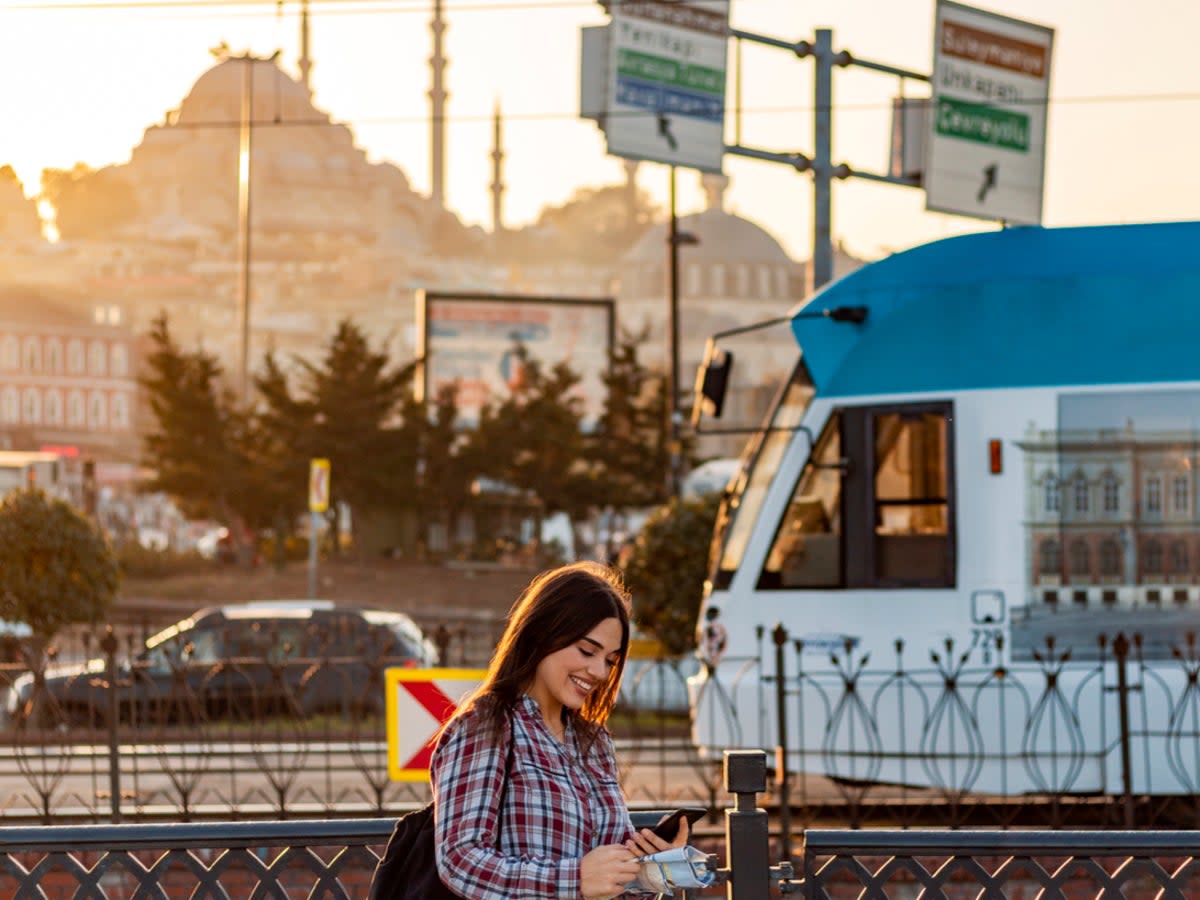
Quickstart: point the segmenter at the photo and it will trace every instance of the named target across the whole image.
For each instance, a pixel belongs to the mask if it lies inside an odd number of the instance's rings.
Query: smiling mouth
[[[594,685],[582,681],[571,675],[570,680],[575,687],[583,693],[586,694],[590,693],[594,687]]]

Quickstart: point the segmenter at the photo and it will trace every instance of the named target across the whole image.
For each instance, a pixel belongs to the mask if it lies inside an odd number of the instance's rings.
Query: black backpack
[[[422,807],[399,818],[374,872],[368,894],[368,900],[461,900],[460,896],[442,882],[437,871],[435,852],[435,804],[431,802]],[[510,726],[510,737],[501,791],[496,842],[497,851],[500,846],[500,826],[503,816],[508,779],[513,763],[515,740]]]

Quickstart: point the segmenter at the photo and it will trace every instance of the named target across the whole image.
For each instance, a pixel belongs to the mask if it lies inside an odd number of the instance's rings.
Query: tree
[[[56,226],[64,239],[99,238],[111,235],[113,231],[136,220],[140,211],[135,191],[128,181],[113,167],[95,170],[80,161],[71,170],[45,169],[42,173],[42,195],[56,210]]]
[[[0,612],[6,620],[26,623],[41,647],[65,624],[95,622],[107,613],[119,585],[119,568],[113,553],[100,529],[80,512],[61,500],[49,498],[41,489],[29,488],[11,492],[0,504]]]
[[[626,583],[634,598],[635,619],[641,627],[658,638],[670,654],[679,655],[694,647],[697,616],[708,571],[709,553],[720,497],[709,495],[699,499],[685,500],[675,498],[652,514],[639,534],[631,554],[623,567]]]
[[[581,431],[582,400],[575,391],[580,378],[566,363],[558,363],[548,371],[520,345],[513,349],[518,375],[508,396],[497,403],[490,403],[481,410],[478,427],[472,436],[468,453],[478,462],[481,472],[534,495],[540,502],[537,526],[539,535],[542,515],[563,512],[575,523],[599,502],[601,485]]]
[[[622,332],[613,354],[612,365],[603,380],[606,388],[605,406],[597,429],[590,441],[590,452],[600,466],[605,484],[603,491],[610,505],[620,508],[646,507],[662,503],[667,499],[666,480],[668,461],[665,433],[665,386],[663,377],[647,369],[638,359],[638,350],[646,336]]]
[[[332,503],[346,502],[360,518],[368,518],[375,512],[400,506],[416,506],[416,448],[413,431],[402,427],[401,415],[406,397],[411,395],[415,363],[393,368],[385,351],[372,351],[363,330],[348,320],[343,320],[330,340],[320,365],[300,359],[299,408],[311,414],[311,427],[307,429],[307,440],[298,439],[297,448],[307,456],[329,458],[331,465]]]
[[[152,349],[146,360],[147,372],[140,378],[156,425],[143,437],[145,463],[155,471],[148,489],[161,491],[173,497],[187,515],[194,518],[212,518],[228,526],[243,549],[246,529],[268,524],[276,504],[270,480],[262,478],[255,464],[262,442],[253,418],[239,408],[231,393],[221,386],[222,369],[215,356],[202,351],[184,352],[172,339],[164,314],[154,321],[150,335]]]
[[[469,438],[461,432],[458,423],[457,384],[440,385],[434,400],[432,411],[428,413],[414,398],[406,403],[405,428],[411,431],[416,444],[421,448],[421,475],[418,493],[418,518],[423,531],[433,522],[453,523],[459,514],[470,506],[473,500],[472,483],[486,466],[473,450]]]

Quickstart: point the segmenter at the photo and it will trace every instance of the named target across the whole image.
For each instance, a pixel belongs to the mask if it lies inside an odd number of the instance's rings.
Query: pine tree
[[[243,544],[247,529],[261,523],[264,516],[261,502],[262,492],[255,486],[265,484],[255,470],[250,451],[256,444],[252,419],[238,407],[231,392],[221,386],[222,368],[215,356],[201,350],[185,352],[174,342],[164,314],[154,321],[150,335],[153,348],[147,359],[147,373],[141,377],[155,425],[143,439],[144,461],[155,473],[147,488],[171,495],[189,517],[214,519],[229,527],[236,541]]]

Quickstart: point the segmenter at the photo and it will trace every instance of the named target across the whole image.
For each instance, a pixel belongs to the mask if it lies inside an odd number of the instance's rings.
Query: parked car
[[[437,649],[410,617],[400,612],[344,607],[328,601],[290,600],[260,602],[203,609],[148,638],[139,652],[118,664],[116,709],[121,721],[150,724],[182,723],[220,719],[252,720],[281,715],[310,716],[321,713],[354,715],[382,713],[384,706],[383,670],[397,666],[436,666]],[[21,721],[41,706],[39,722],[98,725],[108,722],[112,709],[103,658],[51,667],[45,673],[45,692],[35,695],[33,674],[27,673],[16,679],[3,697],[2,711],[10,721]]]

